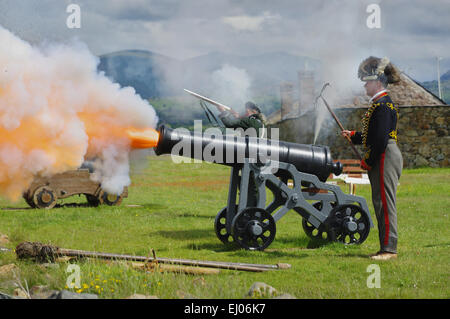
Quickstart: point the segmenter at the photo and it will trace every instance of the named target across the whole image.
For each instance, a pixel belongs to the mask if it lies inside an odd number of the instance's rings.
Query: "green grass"
[[[149,157],[148,167],[135,172],[132,176],[133,183],[129,189],[129,196],[120,207],[62,207],[49,210],[28,209],[24,201],[12,203],[0,198],[0,232],[10,237],[9,249],[24,241],[38,241],[66,248],[145,255],[153,248],[159,257],[273,264],[281,262],[292,264],[292,269],[258,273],[253,273],[223,270],[217,275],[196,276],[170,273],[147,273],[133,269],[122,263],[111,263],[89,260],[76,262],[81,268],[81,280],[83,292],[96,293],[101,298],[123,298],[135,293],[155,295],[161,298],[178,298],[184,295],[201,298],[244,298],[253,282],[262,281],[276,288],[279,293],[288,293],[301,298],[449,298],[450,225],[449,221],[450,193],[450,169],[443,168],[404,170],[398,191],[399,259],[376,263],[366,256],[378,250],[378,234],[370,198],[370,185],[358,185],[357,195],[366,197],[375,226],[366,241],[360,246],[345,246],[336,242],[313,248],[302,229],[300,216],[292,210],[278,222],[276,238],[266,252],[247,251],[225,246],[214,235],[214,217],[226,204],[230,169],[224,166],[205,163],[197,164],[173,164],[169,157]],[[64,289],[68,275],[66,271],[68,263],[62,263],[59,268],[41,266],[29,261],[18,261],[13,253],[0,253],[0,265],[16,263],[20,270],[20,278],[29,285],[47,285],[52,289]],[[369,289],[366,284],[368,275],[367,266],[378,263],[381,270],[381,288]],[[1,283],[11,281],[12,277],[0,278],[0,291],[12,293],[13,287]],[[85,202],[84,197],[72,197],[65,202]],[[344,191],[348,188],[341,184]]]

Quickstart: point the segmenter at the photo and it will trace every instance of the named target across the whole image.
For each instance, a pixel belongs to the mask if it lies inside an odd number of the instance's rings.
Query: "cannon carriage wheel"
[[[368,214],[358,205],[350,204],[346,204],[344,205],[339,205],[333,208],[329,215],[328,219],[325,223],[329,233],[330,240],[340,242],[347,245],[363,243],[367,238],[370,230],[370,222]]]
[[[330,237],[324,224],[321,224],[317,229],[313,224],[309,223],[307,219],[303,217],[302,220],[302,226],[307,236],[314,240],[330,240]],[[312,206],[318,210],[321,211],[323,207],[323,203],[320,201],[316,202],[312,205]],[[334,207],[338,204],[332,201],[331,206]]]
[[[105,191],[101,189],[98,193],[98,195],[96,196],[88,194],[85,194],[88,202],[90,206],[96,206],[105,204],[111,206],[119,206],[121,203],[123,199],[123,194],[120,195],[110,194]]]
[[[43,208],[50,209],[54,207],[56,205],[57,201],[57,197],[55,193],[50,187],[46,186],[41,186],[36,189],[33,193],[31,197],[29,195],[27,202],[32,202],[32,207],[37,208]]]
[[[222,243],[227,244],[231,243],[233,242],[233,238],[232,234],[229,233],[226,228],[227,222],[226,218],[227,216],[227,207],[225,207],[216,215],[214,225],[216,235]],[[237,204],[236,206],[236,212],[237,210]]]
[[[302,220],[302,226],[305,232],[308,237],[314,240],[329,240],[329,236],[327,232],[327,230],[324,224],[322,224],[317,228],[306,220],[304,217]]]
[[[263,250],[269,246],[275,238],[276,232],[276,223],[272,215],[262,208],[250,207],[237,214],[232,221],[232,228],[234,241],[247,250]]]
[[[351,204],[339,205],[332,203],[333,208],[330,213],[326,221],[317,228],[303,218],[302,225],[305,232],[311,239],[340,242],[346,245],[360,244],[367,239],[370,229],[370,222],[368,216],[360,206]],[[321,210],[323,205],[320,201],[313,204],[316,209]]]

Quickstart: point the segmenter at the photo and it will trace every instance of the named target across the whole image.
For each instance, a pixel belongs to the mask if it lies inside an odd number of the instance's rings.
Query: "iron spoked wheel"
[[[49,209],[53,208],[56,204],[57,202],[57,198],[53,190],[50,188],[46,186],[41,186],[35,190],[32,197],[32,201],[35,207],[38,208],[44,208]]]
[[[330,237],[324,224],[322,224],[317,228],[306,220],[305,218],[302,218],[302,225],[303,229],[308,237],[314,240],[330,240]],[[321,211],[323,207],[323,203],[319,201],[319,202],[314,203],[312,206],[318,210]],[[332,202],[331,205],[332,207],[336,206],[336,203]]]
[[[370,222],[366,212],[365,213],[360,206],[351,204],[341,205],[334,208],[331,212],[326,223],[330,239],[336,241],[341,242],[347,245],[356,244],[360,244],[367,239],[370,229]]]
[[[248,250],[263,250],[269,246],[275,238],[276,230],[276,224],[271,214],[270,214],[265,210],[261,208],[245,208],[243,211],[236,215],[232,222],[233,237],[236,243],[237,243],[242,247]]]
[[[226,228],[227,220],[226,221],[227,213],[227,207],[225,207],[215,216],[214,226],[216,234],[220,241],[225,244],[229,244],[233,242],[233,236],[229,233],[228,232]],[[236,207],[236,212],[237,210],[237,205]]]
[[[326,228],[323,224],[318,227],[320,228],[317,228],[313,225],[303,218],[302,221],[302,225],[305,232],[308,237],[314,240],[329,240],[329,237]]]

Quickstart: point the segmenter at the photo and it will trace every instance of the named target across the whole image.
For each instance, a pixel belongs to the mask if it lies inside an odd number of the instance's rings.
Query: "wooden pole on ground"
[[[19,258],[34,258],[42,260],[54,259],[57,257],[64,257],[62,256],[81,258],[97,258],[111,260],[125,260],[139,262],[155,262],[163,264],[167,264],[214,268],[255,272],[261,272],[270,270],[287,269],[291,267],[289,264],[280,263],[275,265],[261,264],[240,263],[213,261],[192,260],[188,259],[162,258],[154,256],[152,257],[140,256],[121,254],[116,254],[99,252],[79,250],[66,249],[40,243],[26,242],[19,244],[16,248],[16,253]]]

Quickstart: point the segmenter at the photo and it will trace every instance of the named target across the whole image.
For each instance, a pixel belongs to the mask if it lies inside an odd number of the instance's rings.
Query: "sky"
[[[348,68],[355,72],[359,62],[371,55],[382,57],[386,56],[403,71],[420,81],[437,79],[437,57],[441,57],[440,64],[441,75],[450,69],[450,0],[314,0],[151,0],[0,0],[0,25],[32,44],[41,45],[48,43],[68,43],[75,40],[85,43],[91,52],[97,55],[123,50],[134,49],[147,50],[182,60],[216,51],[239,55],[251,55],[279,51],[301,56],[309,56],[322,60],[338,73]],[[66,10],[71,3],[80,6],[80,28],[68,28],[67,20],[71,13]],[[379,9],[379,23],[374,27],[367,21],[374,23],[374,10],[369,10],[374,3]]]

